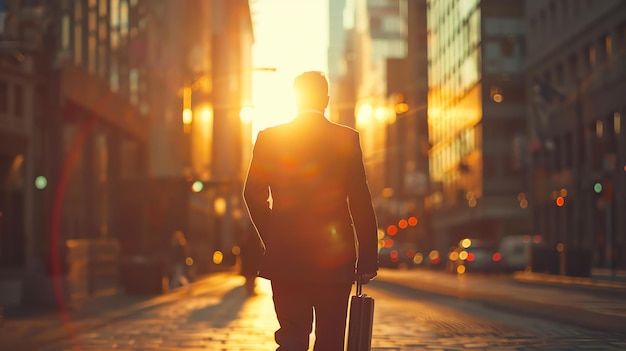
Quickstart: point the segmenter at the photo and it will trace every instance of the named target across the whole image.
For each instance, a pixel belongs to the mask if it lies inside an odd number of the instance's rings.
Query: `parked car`
[[[501,254],[502,265],[504,270],[509,272],[525,270],[526,268],[530,266],[531,250],[540,246],[543,245],[543,238],[539,235],[509,235],[502,238],[499,244],[499,251]]]
[[[469,271],[492,272],[499,272],[501,269],[501,256],[496,245],[489,241],[479,239],[465,238],[459,242],[457,246],[452,247],[448,253],[446,269],[451,272],[462,274]]]

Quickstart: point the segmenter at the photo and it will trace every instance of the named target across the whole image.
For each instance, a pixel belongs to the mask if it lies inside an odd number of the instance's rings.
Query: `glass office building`
[[[429,150],[431,191],[425,206],[430,210],[434,235],[438,249],[445,250],[463,237],[479,237],[496,241],[503,235],[524,233],[529,229],[522,176],[523,172],[516,156],[516,139],[525,133],[523,81],[523,38],[522,5],[515,1],[443,0],[430,0],[427,5],[429,94],[428,99]]]

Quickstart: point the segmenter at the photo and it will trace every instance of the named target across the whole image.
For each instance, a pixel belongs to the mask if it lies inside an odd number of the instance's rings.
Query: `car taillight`
[[[472,262],[473,261],[475,256],[474,255],[472,252],[469,252],[467,256],[466,261]]]
[[[392,262],[394,262],[398,261],[399,255],[397,250],[391,250],[390,253],[390,257]]]
[[[497,262],[501,260],[501,254],[498,252],[497,252],[492,255],[492,260],[495,262]]]
[[[406,256],[409,258],[413,258],[415,256],[416,252],[413,250],[409,249],[408,251],[407,249]]]

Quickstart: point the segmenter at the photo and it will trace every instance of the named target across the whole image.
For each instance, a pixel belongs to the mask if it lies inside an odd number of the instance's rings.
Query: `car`
[[[491,241],[481,239],[469,238],[463,238],[457,245],[450,248],[447,259],[446,269],[451,272],[461,274],[471,271],[478,272],[497,272],[501,271],[501,256],[497,246]]]
[[[532,248],[539,247],[544,244],[541,235],[508,235],[503,237],[500,241],[498,250],[501,254],[502,268],[506,271],[510,272],[526,270],[531,264],[530,257]]]
[[[392,245],[381,247],[378,252],[379,260],[379,266],[389,268],[411,268],[418,264],[416,257],[419,257],[414,245],[406,243],[395,243]]]

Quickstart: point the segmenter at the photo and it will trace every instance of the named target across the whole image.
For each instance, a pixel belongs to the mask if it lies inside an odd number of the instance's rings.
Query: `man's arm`
[[[355,134],[356,151],[351,161],[350,178],[348,189],[348,198],[350,210],[355,228],[358,242],[358,252],[357,275],[362,275],[362,282],[366,283],[376,275],[378,268],[378,252],[377,221],[366,176],[362,153],[360,145],[359,134]]]

